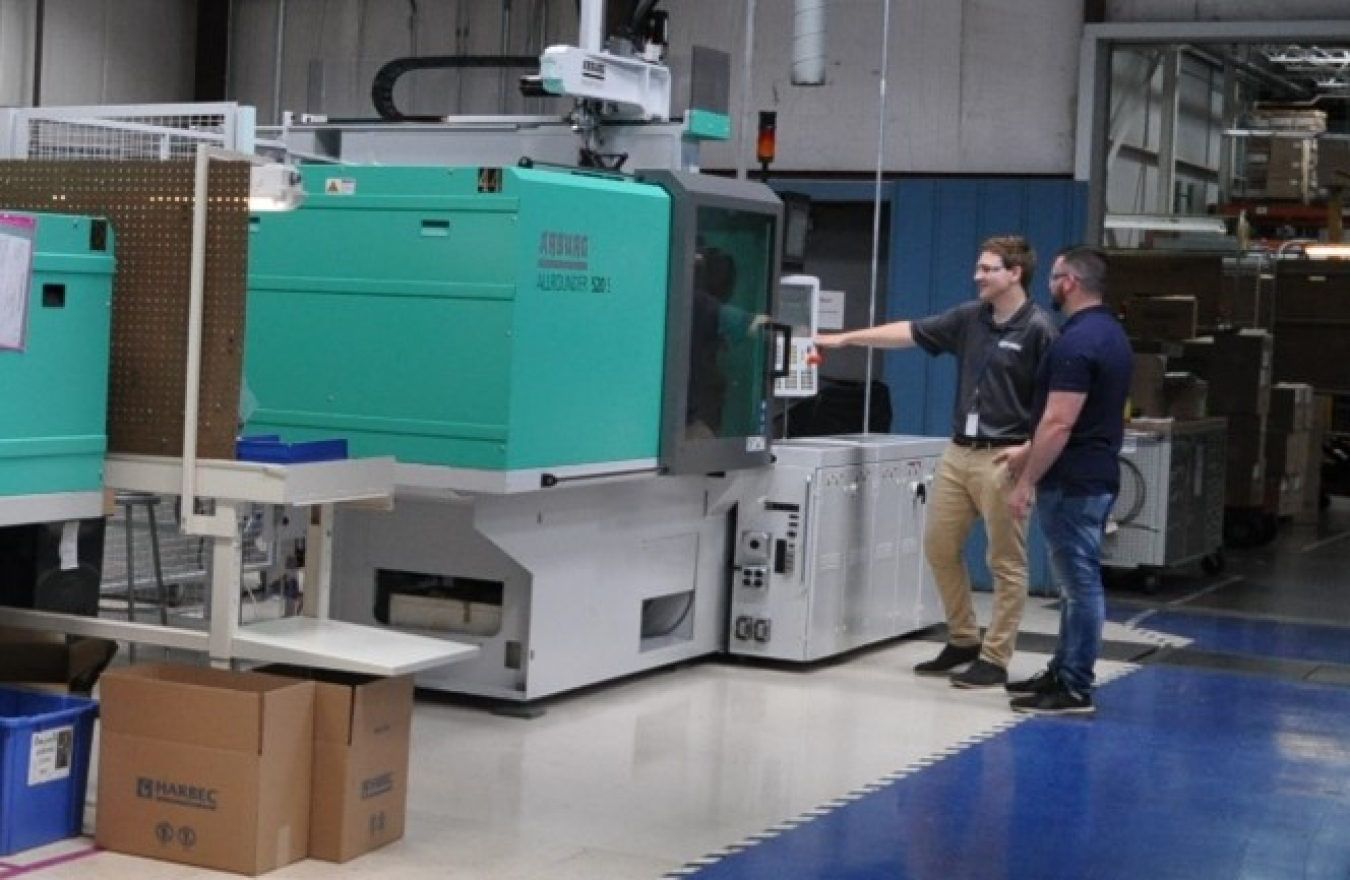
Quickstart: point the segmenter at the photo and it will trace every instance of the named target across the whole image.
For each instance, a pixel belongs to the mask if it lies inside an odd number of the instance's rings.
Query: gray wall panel
[[[1339,19],[1347,16],[1347,7],[1344,0],[1240,0],[1106,0],[1106,22],[1190,21],[1261,21]]]
[[[43,67],[40,96],[44,105],[145,103],[186,101],[192,99],[195,50],[195,0],[47,0],[45,6]]]
[[[1072,167],[1071,146],[1077,48],[1082,22],[1080,5],[1066,0],[1021,0],[1014,15],[998,0],[951,2],[895,0],[891,3],[885,170],[957,174],[993,170],[1023,173],[1067,173]],[[725,51],[732,56],[732,116],[753,126],[758,110],[775,110],[779,115],[778,171],[849,171],[871,170],[877,163],[883,0],[836,0],[827,5],[826,84],[801,88],[790,83],[793,6],[791,0],[758,0],[749,106],[741,106],[746,5],[713,0],[668,3],[676,111],[685,109],[689,47],[697,43]],[[381,64],[409,54],[525,54],[538,52],[542,23],[547,16],[547,42],[578,43],[574,1],[517,0],[510,4],[509,36],[504,29],[506,4],[440,0],[420,0],[415,19],[407,4],[328,0],[288,0],[285,56],[280,86],[282,108],[345,117],[371,117],[370,81]],[[401,80],[395,97],[404,112],[424,114],[564,113],[567,101],[524,101],[515,90],[516,72],[413,73]],[[273,121],[275,0],[236,0],[233,97],[259,107],[259,119]],[[753,138],[705,147],[704,167],[735,168],[740,160],[753,167]]]

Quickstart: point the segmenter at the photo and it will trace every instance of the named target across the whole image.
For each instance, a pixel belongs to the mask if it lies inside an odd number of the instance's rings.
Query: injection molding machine
[[[774,394],[814,394],[817,374],[809,356],[819,285],[808,276],[780,277],[785,207],[768,185],[692,171],[699,137],[727,136],[730,120],[692,106],[679,122],[669,116],[669,77],[651,77],[652,57],[616,59],[583,33],[583,49],[546,52],[541,87],[580,98],[568,120],[506,118],[489,125],[296,125],[286,135],[307,155],[326,152],[333,163],[302,165],[303,206],[252,217],[245,371],[245,431],[299,441],[344,437],[352,455],[394,455],[398,460],[393,510],[341,509],[334,524],[332,616],[475,644],[477,657],[420,674],[420,686],[524,702],[727,649],[733,563],[742,577],[761,563],[747,557],[751,533],[795,542],[766,498],[800,498],[799,535],[841,535],[876,514],[876,529],[910,529],[888,541],[868,529],[867,547],[836,548],[871,560],[832,582],[828,540],[814,581],[831,582],[832,601],[851,603],[873,573],[892,597],[845,611],[849,633],[803,650],[788,644],[789,627],[752,627],[747,652],[809,660],[937,621],[918,611],[925,573],[912,529],[921,528],[927,449],[844,437],[820,453],[819,473],[838,473],[839,458],[868,471],[869,486],[853,500],[831,496],[821,505],[776,483],[770,411]],[[770,619],[763,606],[804,588],[795,573],[770,566],[759,579],[756,620]],[[790,459],[799,488],[825,485]],[[606,166],[605,156],[624,157],[631,173]],[[569,76],[584,67],[607,78]]]

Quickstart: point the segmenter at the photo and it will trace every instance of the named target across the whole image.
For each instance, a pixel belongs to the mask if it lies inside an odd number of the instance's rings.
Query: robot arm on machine
[[[602,116],[645,121],[668,121],[670,114],[671,90],[670,70],[663,64],[666,42],[666,16],[655,10],[658,0],[644,0],[638,4],[627,32],[612,39],[608,47],[603,45],[604,0],[582,0],[580,12],[581,46],[549,46],[541,57],[541,68],[538,84],[545,93],[597,102]]]

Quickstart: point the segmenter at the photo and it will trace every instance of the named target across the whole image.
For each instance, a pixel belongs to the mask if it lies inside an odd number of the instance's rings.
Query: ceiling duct
[[[817,86],[825,83],[825,0],[795,0],[791,83],[801,86]]]

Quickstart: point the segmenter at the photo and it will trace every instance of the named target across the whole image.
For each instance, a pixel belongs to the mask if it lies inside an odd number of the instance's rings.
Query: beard
[[[1062,295],[1056,292],[1051,292],[1051,305],[1054,311],[1059,312],[1063,312],[1064,303],[1064,299]]]

